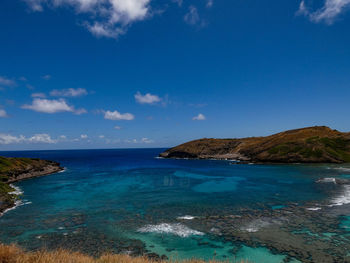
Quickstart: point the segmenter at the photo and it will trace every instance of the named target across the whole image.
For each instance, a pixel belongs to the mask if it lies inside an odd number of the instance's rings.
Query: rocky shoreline
[[[18,193],[16,193],[16,189],[9,184],[23,180],[47,175],[59,172],[64,170],[59,163],[51,161],[37,159],[21,158],[12,158],[0,157],[0,217],[3,212],[16,206],[16,201],[18,201]]]
[[[237,163],[350,163],[350,133],[345,133],[334,130],[324,126],[316,126],[287,131],[264,137],[252,137],[237,139],[211,139],[205,138],[188,142],[169,149],[159,154],[159,157],[167,158],[190,159],[206,159],[231,160]]]

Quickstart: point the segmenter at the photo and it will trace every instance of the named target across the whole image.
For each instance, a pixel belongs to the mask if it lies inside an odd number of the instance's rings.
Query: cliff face
[[[159,155],[160,157],[169,158],[188,158],[211,159],[234,159],[242,161],[261,163],[341,163],[350,162],[350,133],[343,133],[324,126],[315,126],[306,128],[291,130],[264,137],[256,137],[237,139],[202,139],[189,142],[183,144],[167,150]]]
[[[64,169],[56,162],[37,159],[23,158],[12,158],[0,157],[0,216],[2,211],[13,206],[15,202],[17,197],[12,193],[14,190],[9,184],[17,181],[50,174],[58,172]]]

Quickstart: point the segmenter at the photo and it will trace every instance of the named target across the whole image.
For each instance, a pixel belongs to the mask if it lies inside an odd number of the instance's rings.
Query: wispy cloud
[[[188,13],[185,14],[184,19],[185,22],[191,25],[195,25],[200,22],[200,19],[197,8],[195,6],[191,5],[189,8],[189,9]]]
[[[41,78],[45,80],[50,80],[51,79],[51,75],[47,74],[48,75],[43,75]]]
[[[50,135],[46,134],[42,133],[44,134],[36,134],[26,140],[31,143],[47,143],[51,144],[53,143],[57,143],[57,140],[53,140]]]
[[[23,109],[27,109],[32,110],[38,112],[47,113],[51,114],[61,112],[71,112],[79,115],[88,112],[84,109],[75,109],[74,106],[68,105],[66,101],[63,99],[55,100],[51,100],[38,98],[34,98],[32,102],[32,104],[26,104],[22,106]]]
[[[309,18],[310,20],[311,21],[315,23],[324,22],[327,24],[333,24],[337,17],[347,9],[350,7],[350,0],[325,0],[324,6],[314,11],[310,9],[312,8],[307,7],[307,6],[304,0],[299,4],[299,9],[296,14],[299,15],[303,15]]]
[[[81,134],[80,137],[82,139],[87,139],[88,137],[89,136],[85,134]]]
[[[56,8],[65,6],[73,9],[79,15],[87,14],[90,16],[83,24],[91,33],[98,37],[107,37],[116,38],[120,35],[126,32],[127,28],[133,23],[137,21],[143,20],[150,14],[150,5],[149,7],[150,0],[24,0],[30,7],[34,11],[43,11],[45,6],[49,6],[52,8]]]
[[[14,135],[0,133],[0,144],[8,144],[19,143],[25,140],[25,137],[23,135],[17,136],[12,136]]]
[[[62,97],[77,97],[85,95],[89,94],[88,93],[86,89],[81,88],[73,89],[75,88],[71,88],[67,89],[57,90],[52,90],[50,93],[51,96]]]
[[[0,133],[0,144],[9,144],[28,143],[46,143],[50,144],[57,143],[57,140],[52,139],[51,136],[45,133],[39,134],[34,134],[34,135],[30,137],[26,137],[22,135],[17,136],[9,134],[6,134]]]
[[[144,104],[153,104],[161,101],[161,99],[158,95],[154,95],[149,93],[147,93],[144,95],[143,95],[139,92],[137,92],[134,96],[137,103]]]
[[[172,2],[177,3],[178,6],[181,7],[183,3],[183,0],[172,0]]]
[[[0,118],[4,118],[8,117],[7,113],[4,109],[0,109]]]
[[[193,117],[192,120],[201,121],[206,120],[205,114],[204,116],[202,113],[197,114],[199,115]]]
[[[4,76],[0,76],[0,86],[9,87],[11,87],[16,86],[16,82],[15,81]]]
[[[213,5],[213,0],[208,0],[206,4],[207,9],[208,8],[211,8]]]
[[[115,111],[111,111],[107,110],[109,111],[104,111],[104,118],[110,120],[127,120],[129,121],[134,119],[135,118],[133,114],[129,113],[121,113],[116,110]]]
[[[47,96],[43,93],[34,93],[30,95],[32,96],[30,97],[35,98],[44,98]]]
[[[119,126],[114,126],[114,129],[119,130],[122,128]]]
[[[137,139],[127,139],[123,142],[127,143],[140,144],[147,144],[154,143],[154,140],[144,137],[145,138]]]

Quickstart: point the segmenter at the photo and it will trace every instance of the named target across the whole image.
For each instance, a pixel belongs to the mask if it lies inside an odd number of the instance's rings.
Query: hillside
[[[254,137],[238,139],[209,139],[205,138],[185,143],[167,150],[159,155],[160,157],[169,158],[187,158],[210,159],[232,159],[245,162],[264,163],[343,163],[350,162],[350,133],[343,133],[325,126],[317,126],[291,130],[264,137]]]
[[[170,260],[155,259],[144,256],[145,257],[132,257],[128,255],[122,254],[104,254],[97,258],[94,258],[90,256],[77,252],[68,251],[60,249],[54,251],[50,251],[40,250],[32,252],[27,252],[18,247],[14,245],[6,245],[0,244],[0,262],[5,263],[153,263],[157,262],[162,263],[207,263],[205,262],[214,263],[223,263],[228,261],[218,261],[214,259],[209,261],[205,261],[200,259],[178,260],[174,259]],[[237,261],[237,263],[248,263],[248,261]]]
[[[22,158],[14,158],[0,157],[0,213],[5,210],[13,206],[16,200],[17,196],[10,193],[15,190],[9,184],[17,181],[50,174],[63,170],[58,163],[51,161],[42,160],[38,159]]]

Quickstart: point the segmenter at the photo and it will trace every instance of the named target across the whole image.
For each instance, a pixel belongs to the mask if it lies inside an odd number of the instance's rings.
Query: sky
[[[229,138],[268,135],[285,130],[317,125],[325,125],[341,131],[350,131],[350,0],[295,0],[291,1],[269,0],[26,0],[1,0],[0,5],[0,150],[25,150],[169,147],[197,138]]]

